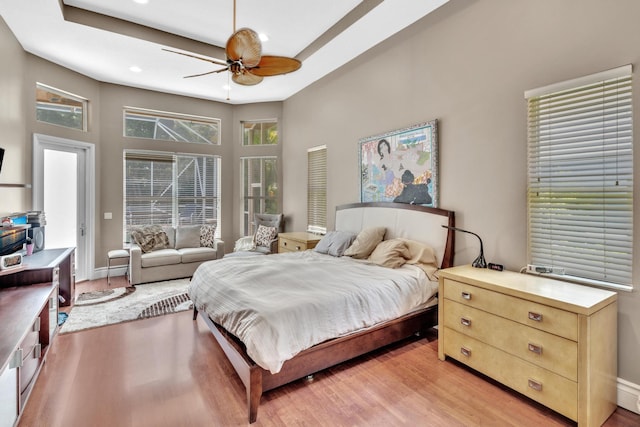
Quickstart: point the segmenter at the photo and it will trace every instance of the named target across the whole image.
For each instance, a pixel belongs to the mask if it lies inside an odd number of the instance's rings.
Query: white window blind
[[[308,149],[308,173],[307,196],[307,207],[308,212],[307,217],[307,231],[315,233],[325,233],[327,225],[327,150],[325,145]]]
[[[209,156],[143,151],[128,151],[124,152],[124,216],[125,220],[124,241],[128,241],[132,227],[151,224],[167,225],[198,224],[217,224],[216,237],[220,235],[219,219],[220,215],[220,158],[216,156]]]
[[[596,75],[526,93],[528,104],[528,222],[530,263],[540,265],[562,268],[570,280],[598,284],[631,285],[633,201],[631,66],[627,66]]]

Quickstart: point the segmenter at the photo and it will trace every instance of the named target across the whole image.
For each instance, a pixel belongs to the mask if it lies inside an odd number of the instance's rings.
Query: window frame
[[[88,131],[88,118],[89,100],[86,98],[72,93],[40,82],[36,82],[36,121],[38,122],[86,132]],[[40,106],[43,102],[38,100],[38,90],[42,90],[52,94],[61,97],[61,99],[67,99],[81,104],[80,107],[65,106],[63,103],[52,102],[52,105],[60,105],[56,108],[65,108],[70,109],[81,108],[81,127],[68,126],[64,124],[58,123],[51,121],[42,120],[38,118],[38,112],[42,110]]]
[[[202,145],[221,145],[221,134],[222,128],[221,119],[210,117],[149,109],[129,106],[123,107],[123,136],[129,138],[135,138],[146,139],[156,141],[173,142]],[[166,139],[127,134],[128,130],[127,121],[132,119],[129,115],[148,117],[150,121],[155,120],[154,129],[157,129],[160,119],[171,120],[178,122],[191,122],[206,125],[216,126],[216,131],[215,142],[201,136],[202,141],[196,141],[188,140],[175,132],[174,131],[172,136],[170,129],[160,129],[172,138]],[[186,129],[193,133],[197,133],[188,126],[184,125]]]
[[[327,230],[327,172],[328,154],[326,145],[321,145],[307,149],[307,231],[311,233],[325,234]]]
[[[209,155],[190,153],[178,153],[148,150],[123,150],[123,241],[129,244],[131,227],[149,224],[157,224],[165,226],[216,224],[215,238],[221,238],[221,204],[222,200],[221,187],[221,157],[217,155]],[[163,193],[170,192],[167,196],[152,194],[148,195],[130,196],[127,189],[129,176],[126,162],[135,160],[162,163],[171,163],[171,181],[168,183],[166,174]],[[171,206],[157,220],[130,222],[128,212],[129,204],[139,201],[144,202],[147,198],[150,204],[155,204],[159,200],[164,200],[165,206],[169,200]],[[180,186],[180,178],[191,164],[178,171],[178,163],[192,160],[201,161],[204,159],[213,161],[213,176],[206,178],[207,165],[193,171],[196,176],[202,180],[206,179],[205,183],[196,184],[194,175],[194,185],[183,187],[194,192],[193,196],[181,195],[176,188]],[[188,213],[182,206],[189,199],[199,199],[204,205],[205,216],[194,222],[193,216],[187,219],[183,214]],[[144,177],[134,176],[130,179],[144,179]],[[136,200],[128,203],[128,196]],[[208,208],[211,213],[210,217],[206,215]],[[204,188],[208,182],[211,188]],[[157,184],[163,186],[162,180]],[[149,173],[154,175],[155,170]]]
[[[274,118],[270,119],[250,120],[243,120],[240,122],[241,130],[241,145],[244,147],[269,146],[276,146],[280,144],[279,121]],[[246,143],[247,140],[246,135],[246,131],[245,124],[261,125],[268,124],[274,124],[276,128],[276,139],[274,143],[264,143],[262,136],[264,132],[264,128],[259,131],[260,136],[261,143],[257,144],[250,144]]]
[[[268,156],[244,156],[240,157],[240,162],[242,209],[242,221],[243,227],[242,231],[244,236],[252,235],[256,232],[253,216],[257,213],[271,213],[275,214],[280,213],[278,169],[279,157],[274,155]],[[260,166],[261,182],[257,183],[247,182],[248,177],[247,162],[256,161],[260,161]],[[266,168],[265,161],[271,161],[275,162],[275,183],[270,183],[266,182],[265,171]],[[260,183],[260,195],[258,196],[246,194],[249,187],[255,187]],[[277,192],[272,196],[268,196],[268,188],[271,184],[275,184]],[[266,207],[269,201],[273,202],[275,206],[273,213]],[[256,212],[252,207],[255,207],[256,200],[259,204],[259,208]]]
[[[552,267],[553,271],[550,276],[577,283],[623,290],[633,290],[633,122],[632,99],[632,67],[629,65],[525,92],[528,108],[528,169],[527,192],[528,258],[530,264]]]

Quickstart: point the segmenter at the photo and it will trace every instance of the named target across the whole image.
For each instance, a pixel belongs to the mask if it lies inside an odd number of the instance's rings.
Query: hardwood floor
[[[247,426],[246,396],[243,386],[202,320],[192,321],[191,311],[57,336],[18,426],[74,427],[79,426],[141,427],[152,426]],[[300,380],[263,395],[255,426],[396,426],[403,425],[448,426],[575,426],[573,422],[451,361],[442,362],[437,359],[437,342],[435,333],[426,338],[409,340],[316,374],[312,380]],[[604,426],[640,426],[640,415],[619,408]],[[77,284],[77,293],[106,287],[105,280]],[[120,277],[112,285],[125,284]]]

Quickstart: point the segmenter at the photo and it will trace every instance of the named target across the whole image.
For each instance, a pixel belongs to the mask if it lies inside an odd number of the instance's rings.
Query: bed
[[[194,304],[194,321],[200,314],[246,387],[249,423],[255,423],[261,395],[267,391],[421,332],[437,324],[437,299],[420,290],[420,299],[412,293],[406,296],[397,294],[387,295],[387,288],[416,287],[413,280],[431,282],[435,280],[423,266],[407,265],[394,269],[373,265],[367,260],[353,260],[349,257],[335,257],[305,250],[305,253],[291,253],[248,258],[232,258],[213,261],[202,265],[193,276],[189,291]],[[385,227],[385,241],[408,239],[432,248],[439,269],[453,266],[454,243],[453,232],[441,226],[454,226],[454,212],[442,209],[395,203],[357,203],[337,207],[335,217],[335,232],[356,235],[362,230],[374,227]],[[323,327],[322,318],[351,317],[333,313],[325,313],[326,307],[313,311],[317,302],[329,298],[331,306],[341,305],[341,300],[333,299],[340,291],[343,282],[357,289],[341,292],[349,295],[371,286],[365,293],[356,295],[358,309],[352,325],[349,319],[334,323],[328,332]],[[298,323],[306,326],[298,329],[309,331],[309,336],[297,337],[297,330],[279,331],[283,326]],[[302,298],[306,292],[327,287],[326,292],[313,297],[313,304],[305,305]],[[272,293],[283,302],[277,310],[269,310]],[[331,268],[340,273],[330,279],[321,279],[320,270],[330,274]],[[294,315],[287,310],[301,312],[302,320],[285,322]],[[274,276],[274,284],[267,285],[260,277]],[[256,303],[246,299],[254,292],[260,296]],[[252,268],[243,270],[249,262]],[[277,315],[285,319],[279,323]]]

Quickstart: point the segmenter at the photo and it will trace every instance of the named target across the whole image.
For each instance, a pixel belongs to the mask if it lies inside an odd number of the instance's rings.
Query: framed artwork
[[[363,138],[359,141],[360,185],[360,202],[393,202],[414,204],[434,207],[438,207],[438,144],[437,119],[428,122],[374,136]]]

